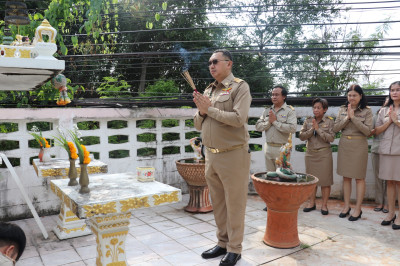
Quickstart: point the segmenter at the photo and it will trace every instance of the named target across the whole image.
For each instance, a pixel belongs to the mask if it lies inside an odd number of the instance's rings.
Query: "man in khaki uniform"
[[[209,61],[209,70],[215,81],[208,86],[203,95],[197,92],[192,93],[198,110],[194,117],[194,122],[196,129],[201,130],[203,143],[206,147],[205,160],[206,167],[205,172],[207,181],[210,191],[217,231],[218,242],[216,246],[202,253],[202,257],[206,259],[218,257],[225,254],[219,265],[234,265],[241,257],[242,245],[244,230],[244,220],[247,197],[250,162],[250,154],[248,150],[248,144],[249,136],[247,126],[248,114],[251,102],[250,88],[245,81],[234,77],[231,71],[233,62],[231,54],[226,50],[217,50],[212,55]]]
[[[266,140],[264,149],[265,155],[265,162],[267,171],[276,171],[276,166],[275,161],[277,157],[279,157],[281,146],[287,143],[290,133],[295,133],[297,121],[295,110],[292,106],[286,104],[287,90],[282,86],[277,86],[273,88],[271,100],[273,104],[270,108],[266,108],[256,124],[256,130],[261,132],[265,130]]]
[[[0,266],[10,266],[15,265],[16,261],[18,261],[24,251],[26,244],[26,238],[25,234],[21,228],[17,225],[10,223],[0,222]]]

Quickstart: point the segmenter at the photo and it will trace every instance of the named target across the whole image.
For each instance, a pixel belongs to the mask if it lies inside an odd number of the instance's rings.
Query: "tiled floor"
[[[390,226],[384,227],[379,224],[384,217],[383,213],[377,213],[372,210],[373,206],[364,206],[361,220],[354,222],[338,218],[342,203],[338,201],[331,201],[329,205],[330,214],[323,217],[318,209],[307,214],[300,210],[298,223],[301,246],[291,249],[276,249],[265,245],[262,241],[265,228],[267,213],[261,210],[265,205],[258,196],[248,196],[246,219],[245,238],[243,244],[242,259],[238,262],[237,266],[260,265],[268,263],[286,265],[341,265],[380,264],[400,265],[400,230],[396,231],[392,230]],[[215,225],[212,213],[202,214],[191,214],[183,211],[183,207],[188,203],[188,195],[184,195],[182,202],[172,205],[139,210],[134,212],[131,221],[129,234],[126,240],[126,254],[129,265],[218,265],[221,258],[206,260],[202,259],[200,253],[216,244]],[[51,230],[56,222],[56,216],[41,217],[44,224],[49,233],[49,238],[44,240],[34,220],[30,219],[15,221],[27,234],[28,240],[27,247],[17,266],[50,266],[65,265],[74,266],[95,265],[95,239],[93,235],[60,241]]]

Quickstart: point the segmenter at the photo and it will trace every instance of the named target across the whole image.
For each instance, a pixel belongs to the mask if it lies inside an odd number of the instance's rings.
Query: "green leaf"
[[[78,40],[77,36],[73,36],[72,35],[71,40],[74,46],[78,44]]]
[[[165,10],[167,9],[167,2],[163,2],[162,5],[162,9]]]
[[[147,20],[146,25],[147,30],[149,27],[149,22]]]
[[[153,27],[153,23],[151,22],[149,22],[149,29],[152,29]]]
[[[61,51],[63,55],[67,55],[68,51],[67,47],[63,44],[60,44]]]
[[[35,14],[33,18],[35,19],[33,20],[38,20],[39,19],[39,15],[37,14]]]
[[[158,13],[156,13],[155,16],[156,21],[159,21],[160,19],[160,14]]]

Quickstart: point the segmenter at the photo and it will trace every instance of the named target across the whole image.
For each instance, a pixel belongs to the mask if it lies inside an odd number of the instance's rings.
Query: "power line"
[[[272,24],[250,25],[237,25],[229,26],[225,25],[211,26],[191,27],[185,28],[170,28],[168,29],[164,28],[160,29],[142,30],[136,30],[113,32],[102,32],[98,34],[102,35],[109,35],[116,34],[114,35],[123,34],[137,33],[152,32],[179,31],[184,30],[205,30],[212,29],[235,28],[248,28],[271,27],[282,27],[305,26],[324,26],[329,25],[333,26],[342,25],[349,25],[372,24],[398,23],[399,24],[400,20],[394,20],[392,21],[380,21],[358,22],[345,22],[347,23],[339,22],[316,23],[290,24]],[[88,36],[88,34],[66,34],[62,37],[83,36]]]

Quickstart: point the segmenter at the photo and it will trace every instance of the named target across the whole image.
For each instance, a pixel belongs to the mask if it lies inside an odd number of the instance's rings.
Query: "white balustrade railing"
[[[19,166],[14,167],[28,193],[36,209],[40,214],[55,213],[59,207],[59,201],[50,191],[45,181],[38,178],[30,162],[30,158],[37,156],[40,150],[28,147],[28,141],[33,139],[28,130],[28,124],[34,122],[50,122],[50,130],[42,132],[44,137],[52,139],[56,132],[56,128],[71,129],[79,122],[90,121],[95,121],[99,129],[89,130],[81,130],[83,137],[93,136],[99,139],[99,143],[87,146],[88,151],[99,154],[99,160],[108,164],[109,173],[135,171],[137,166],[154,166],[156,170],[156,180],[180,188],[187,192],[186,184],[176,170],[175,161],[182,158],[192,158],[194,153],[185,151],[185,146],[189,146],[189,140],[184,137],[189,132],[197,131],[192,127],[186,126],[186,120],[191,120],[196,110],[192,109],[158,108],[117,109],[101,108],[7,109],[9,108],[0,109],[0,130],[3,123],[15,123],[19,126],[17,131],[8,133],[0,133],[0,151],[6,154],[8,158],[19,160]],[[0,218],[11,219],[21,218],[30,216],[30,212],[17,187],[6,168],[0,168]],[[254,151],[252,154],[251,173],[265,171],[263,151]],[[299,172],[305,172],[304,159],[304,153],[293,149],[291,161],[294,169]],[[370,162],[368,168],[366,198],[374,199],[374,181]],[[334,183],[331,195],[340,199],[342,191],[342,178],[334,174]],[[118,129],[108,128],[108,121],[122,120],[126,121],[127,127]],[[311,107],[296,107],[297,117],[304,117],[312,115]],[[138,134],[150,133],[155,135],[155,141],[147,142],[138,141]],[[155,128],[139,128],[137,123],[142,120],[155,120]],[[51,154],[56,157],[67,158],[67,153],[59,147],[52,147]],[[168,119],[175,119],[179,121],[179,126],[167,128],[162,126],[162,121]],[[4,139],[18,142],[18,148],[11,150],[4,150]],[[109,143],[109,136],[123,135],[126,142],[117,144]],[[250,108],[249,118],[257,118],[263,113],[263,108]],[[179,139],[172,141],[163,141],[164,133],[176,133]],[[262,145],[266,140],[264,136],[250,139],[249,143]],[[138,151],[144,148],[153,149],[153,154],[146,156],[138,156]],[[128,157],[122,158],[111,158],[110,153],[121,151]],[[170,147],[175,147],[176,154],[163,154],[163,150]],[[339,108],[333,107],[328,110],[328,115],[335,117]],[[305,143],[294,137],[293,142],[294,146]],[[333,153],[334,161],[334,172],[336,172],[336,164],[337,152]],[[249,131],[255,131],[255,126],[249,124]],[[254,192],[250,185],[249,191]],[[333,144],[338,144],[337,138]],[[352,196],[356,197],[354,190]],[[297,125],[300,131],[301,125]]]

